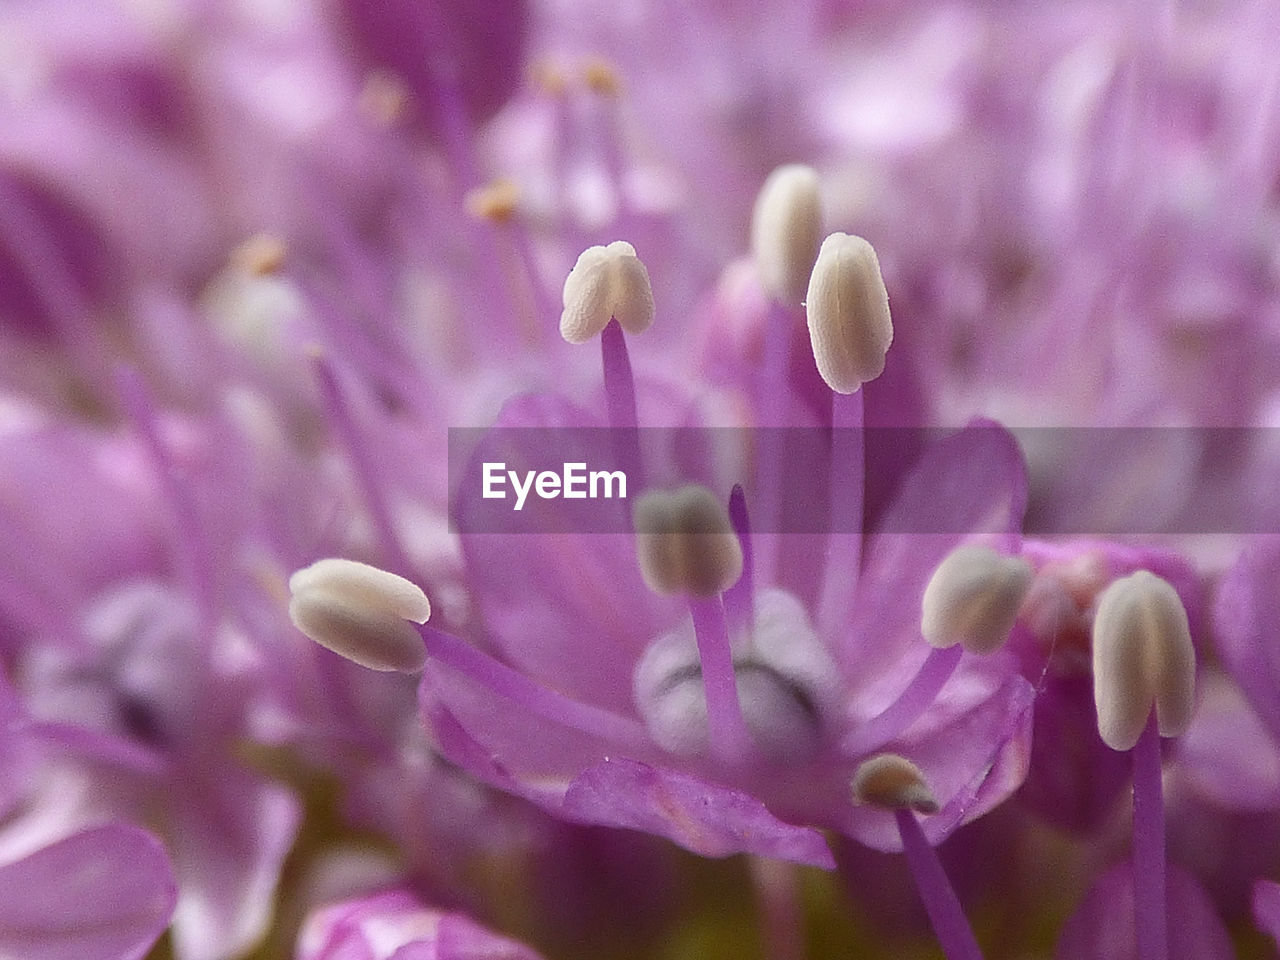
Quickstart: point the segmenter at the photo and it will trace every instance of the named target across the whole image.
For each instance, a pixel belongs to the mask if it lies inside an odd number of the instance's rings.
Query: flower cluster
[[[564,960],[698,955],[1203,960],[1264,956],[1280,934],[1280,451],[1269,432],[1280,410],[1280,87],[1267,4],[884,2],[727,5],[666,0],[303,0],[17,0],[0,11],[0,957],[18,960]]]

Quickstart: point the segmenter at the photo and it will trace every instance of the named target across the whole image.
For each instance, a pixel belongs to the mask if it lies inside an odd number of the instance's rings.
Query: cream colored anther
[[[1161,736],[1179,736],[1188,728],[1194,706],[1195,655],[1185,608],[1171,584],[1148,571],[1138,571],[1109,585],[1099,597],[1092,630],[1094,687],[1100,735],[1111,748],[1123,751],[1135,747],[1154,707]]]
[[[934,647],[947,648],[959,643],[975,654],[989,654],[999,649],[1008,639],[1020,608],[1031,586],[1033,574],[1030,564],[1020,558],[1003,556],[991,548],[980,545],[966,545],[953,550],[936,569],[923,594],[921,628],[924,639]]]
[[[731,525],[726,509],[706,487],[689,485],[670,493],[654,491],[644,494],[636,503],[634,514],[639,564],[643,578],[651,589],[660,594],[684,594],[703,597],[713,596],[735,583],[742,574],[743,558],[741,547]]]
[[[613,317],[628,334],[640,334],[651,325],[654,314],[654,301],[647,271],[630,243],[619,240],[604,246],[592,246],[581,254],[565,282],[560,330],[564,339],[573,344],[583,343],[601,333]]]
[[[927,815],[938,812],[939,803],[927,783],[922,772],[915,764],[896,754],[879,754],[859,765],[852,782],[853,797],[857,802],[893,810],[908,809]]]
[[[823,241],[809,281],[806,299],[806,312],[813,351],[819,372],[833,391],[843,394],[855,393],[863,383],[876,379],[884,370],[886,353],[894,337],[887,292],[874,249],[865,239],[835,232]]]
[[[367,668],[380,671],[418,672],[425,665],[426,653],[422,639],[411,623],[425,623],[430,615],[430,604],[423,590],[408,580],[369,565],[345,559],[325,558],[293,574],[289,581],[290,596],[289,615],[296,627],[313,641]]]
[[[797,307],[804,298],[821,240],[822,218],[818,174],[809,166],[793,164],[777,168],[767,178],[756,200],[751,227],[751,247],[760,282],[766,293],[776,301]]]

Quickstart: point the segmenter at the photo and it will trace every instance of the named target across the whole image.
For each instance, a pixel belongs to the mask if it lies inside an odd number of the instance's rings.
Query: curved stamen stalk
[[[879,714],[848,735],[841,743],[841,751],[847,755],[858,756],[873,753],[894,740],[929,708],[960,662],[963,650],[958,646],[932,650],[920,669],[896,699]]]

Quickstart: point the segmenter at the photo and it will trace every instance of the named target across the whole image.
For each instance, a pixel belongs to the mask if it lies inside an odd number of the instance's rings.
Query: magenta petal
[[[863,575],[859,580],[853,624],[842,645],[842,660],[856,676],[875,676],[910,657],[912,647],[919,643],[920,599],[930,576],[947,552],[974,533],[1011,534],[1020,529],[1027,499],[1027,473],[1018,443],[1008,431],[990,421],[975,421],[971,426],[929,447],[903,482],[893,502],[884,513],[867,545]]]
[[[1097,880],[1076,912],[1064,926],[1055,954],[1056,960],[1137,960],[1133,880],[1131,866],[1126,862],[1114,868]],[[1208,895],[1190,874],[1171,866],[1168,873],[1167,888],[1171,960],[1232,960],[1235,956],[1229,936]]]
[[[267,930],[282,863],[293,843],[300,817],[299,802],[290,790],[228,765],[201,772],[187,771],[181,779],[174,830],[174,859],[183,891],[174,919],[174,935],[179,954],[186,960],[216,960],[241,954]]]
[[[1280,538],[1259,538],[1256,545],[1246,550],[1220,583],[1212,613],[1217,648],[1227,672],[1234,678],[1273,737],[1280,737],[1280,664],[1280,593],[1274,588],[1280,577]]]
[[[176,889],[169,862],[159,841],[146,831],[124,824],[112,824],[84,831],[44,848],[19,861],[0,868],[0,956],[37,960],[135,960],[145,955],[167,925],[175,905]]]
[[[1254,883],[1252,901],[1253,915],[1257,927],[1267,933],[1280,945],[1280,884],[1267,880],[1259,880]]]
[[[774,817],[758,800],[740,791],[716,786],[694,777],[625,759],[608,759],[582,773],[570,786],[563,803],[567,816],[588,823],[634,829],[665,837],[700,855],[716,857],[747,853],[832,869],[835,863],[823,836],[818,831],[785,823]]]

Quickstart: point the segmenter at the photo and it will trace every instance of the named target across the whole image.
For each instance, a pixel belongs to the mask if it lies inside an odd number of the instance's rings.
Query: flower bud
[[[1092,631],[1094,690],[1101,739],[1115,750],[1130,750],[1137,744],[1154,705],[1161,736],[1179,736],[1188,729],[1194,705],[1195,655],[1185,608],[1171,584],[1148,571],[1138,571],[1109,585],[1099,598]]]
[[[863,238],[835,232],[823,241],[807,287],[806,308],[812,347],[819,372],[834,392],[845,394],[855,393],[862,384],[876,378],[883,372],[886,354],[893,336],[887,293],[874,249]]]
[[[907,808],[926,815],[938,812],[939,804],[927,783],[921,770],[907,759],[895,754],[880,754],[859,765],[852,782],[852,790],[856,802],[894,810]]]
[[[980,654],[994,653],[1008,639],[1021,605],[1031,585],[1033,573],[1029,564],[1021,558],[1003,556],[991,548],[979,545],[965,545],[951,552],[936,569],[923,594],[921,627],[923,638],[934,647],[947,648],[959,643],[972,652]]]
[[[413,672],[422,669],[427,655],[421,638],[408,621],[425,624],[430,615],[430,604],[424,592],[408,580],[369,565],[345,559],[327,558],[299,571],[290,578],[290,618],[298,629],[315,642],[371,670]]]
[[[725,508],[706,487],[689,485],[670,493],[655,491],[644,494],[636,503],[634,517],[641,574],[651,589],[662,594],[681,593],[705,597],[716,595],[737,581],[743,570],[743,554]]]
[[[560,325],[562,337],[571,344],[583,343],[601,333],[612,318],[616,318],[621,327],[630,334],[640,334],[651,325],[654,314],[654,304],[648,273],[629,242],[618,240],[606,246],[592,246],[581,254],[565,282],[563,293],[563,310]]]
[[[754,206],[751,230],[752,251],[761,285],[769,296],[780,302],[794,306],[803,300],[821,240],[821,213],[818,174],[808,166],[793,164],[776,168],[766,180]]]

